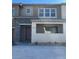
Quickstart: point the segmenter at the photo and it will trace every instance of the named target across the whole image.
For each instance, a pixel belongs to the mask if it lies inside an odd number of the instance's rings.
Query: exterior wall
[[[62,19],[66,19],[66,5],[61,5],[61,9]]]
[[[35,5],[29,5],[25,4],[27,5],[23,5],[23,7],[24,8],[22,9],[19,8],[19,5],[12,5],[12,8],[14,8],[18,11],[15,12],[17,12],[15,17],[13,16],[12,22],[12,26],[15,27],[15,36],[14,40],[15,42],[19,42],[20,38],[20,33],[21,35],[20,30],[20,25],[21,25],[25,24],[23,25],[28,24],[32,24],[32,29],[31,27],[32,33],[32,38],[31,36],[32,42],[32,43],[37,42],[56,42],[54,41],[59,42],[65,42],[66,38],[65,35],[66,37],[66,23],[65,22],[58,22],[59,18],[61,21],[64,21],[61,19],[66,19],[66,14],[65,16],[66,12],[66,9],[65,11],[66,6],[64,5],[61,6],[60,4],[56,5],[37,5],[39,4]],[[43,33],[44,34],[38,33],[36,33],[36,24],[63,24],[64,33],[60,34],[59,33],[55,34]],[[57,17],[58,18],[54,19],[49,18],[51,19],[47,18],[48,19],[44,18],[45,19],[41,18],[43,20],[47,20],[48,22],[43,21],[45,22],[32,22],[32,19],[35,19],[40,20],[40,18],[38,18],[38,8],[57,8]],[[26,15],[25,13],[26,12],[22,10],[29,7],[32,8],[33,12],[31,16]],[[50,22],[50,20],[56,20],[56,22]]]
[[[19,16],[19,6],[17,5],[12,5],[12,8],[16,9],[16,15],[14,16]]]
[[[14,41],[15,37],[15,28],[12,28],[12,41]]]
[[[33,16],[33,10],[32,6],[23,6],[23,7],[21,11],[21,16]],[[30,15],[26,14],[26,10],[27,8],[31,9],[31,14]]]
[[[38,8],[56,8],[57,10],[57,18],[55,19],[61,19],[61,5],[60,4],[56,5],[51,5],[53,4],[49,5],[50,4],[46,5],[43,5],[39,4],[41,5],[35,4],[37,5],[32,5],[28,4],[30,5],[27,4],[25,6],[24,4],[22,8],[19,8],[19,5],[13,5],[12,8],[16,8],[17,10],[17,15],[15,16],[19,16],[19,14],[22,14],[20,16],[24,17],[23,16],[27,17],[29,15],[26,15],[25,8],[32,8],[32,12],[33,12],[31,16],[32,17],[37,17],[38,19]],[[19,11],[20,11],[20,12],[19,13]]]
[[[66,28],[65,22],[61,23],[63,22],[32,22],[32,43],[37,42],[66,42],[66,36],[65,38],[66,34],[66,30],[65,26]],[[36,33],[36,24],[63,24],[63,33],[52,34],[48,33]]]
[[[61,6],[59,5],[52,5],[40,6],[36,5],[38,6],[33,6],[33,15],[34,17],[38,17],[39,19],[38,14],[38,9],[41,8],[56,8],[57,10],[57,18],[60,19],[61,17]]]

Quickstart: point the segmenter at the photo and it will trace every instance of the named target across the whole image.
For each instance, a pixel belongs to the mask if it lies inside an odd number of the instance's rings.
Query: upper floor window
[[[56,18],[57,14],[56,14],[57,12],[56,8],[39,8],[38,12],[38,16],[41,17],[49,17]]]
[[[16,9],[14,8],[12,8],[12,16],[16,16]]]
[[[30,8],[26,8],[26,15],[31,15],[32,13],[32,9]]]

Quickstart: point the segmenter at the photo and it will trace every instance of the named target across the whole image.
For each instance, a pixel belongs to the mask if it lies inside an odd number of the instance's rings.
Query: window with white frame
[[[32,9],[30,8],[26,8],[26,15],[31,15],[32,13]]]
[[[39,9],[39,16],[42,17],[44,16],[44,11],[41,7],[41,9]]]
[[[56,12],[57,14],[57,12],[56,8],[39,8],[38,12],[38,16],[41,17],[52,17],[52,18],[57,16]]]
[[[55,9],[51,9],[51,17],[55,16],[56,14],[56,13]]]
[[[50,9],[45,9],[45,17],[50,17]]]

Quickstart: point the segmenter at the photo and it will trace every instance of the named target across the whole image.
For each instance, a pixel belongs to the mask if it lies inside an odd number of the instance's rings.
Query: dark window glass
[[[27,13],[30,13],[30,9],[27,9]]]
[[[44,9],[39,9],[39,16],[42,17],[44,16]]]
[[[55,17],[56,16],[55,13],[55,9],[51,9],[51,17]]]
[[[63,33],[63,24],[37,24],[36,27],[36,33]]]
[[[51,13],[51,17],[55,17],[55,13]]]
[[[45,12],[49,13],[50,11],[50,9],[45,9]]]
[[[45,9],[45,16],[48,17],[50,16],[50,9]]]
[[[39,17],[40,15],[41,17],[45,15],[43,13],[39,13]]]
[[[51,15],[49,13],[45,13],[45,16],[48,17]]]
[[[39,9],[39,12],[43,13],[44,11],[44,9]]]
[[[55,14],[55,9],[51,9],[51,13],[54,12]]]

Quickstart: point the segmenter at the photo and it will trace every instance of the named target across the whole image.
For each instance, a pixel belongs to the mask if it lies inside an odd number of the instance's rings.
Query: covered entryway
[[[20,28],[20,42],[25,43],[31,43],[31,25],[21,25]]]

